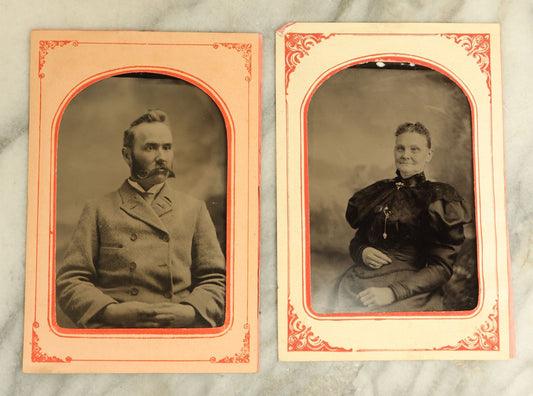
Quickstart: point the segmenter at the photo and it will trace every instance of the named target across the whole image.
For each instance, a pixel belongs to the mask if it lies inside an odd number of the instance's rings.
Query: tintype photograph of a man
[[[322,83],[311,98],[308,110],[308,153],[311,295],[312,308],[316,313],[337,314],[346,313],[466,311],[474,309],[478,302],[478,276],[475,220],[472,127],[470,102],[459,86],[447,76],[427,67],[408,62],[370,62],[353,66],[336,73]]]
[[[56,321],[61,328],[205,328],[222,326],[225,320],[226,300],[226,262],[225,258],[226,220],[227,140],[224,119],[215,102],[200,88],[180,78],[153,73],[131,73],[106,78],[87,87],[77,94],[65,109],[59,126],[57,154],[56,257]]]

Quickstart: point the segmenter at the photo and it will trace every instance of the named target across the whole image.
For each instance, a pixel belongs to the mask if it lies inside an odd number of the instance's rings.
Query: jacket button
[[[167,234],[163,234],[161,237],[162,240],[166,242],[170,241],[169,240],[169,236]]]
[[[136,267],[136,263],[135,262],[131,262],[129,265],[129,267],[131,272],[135,271]]]
[[[139,289],[135,287],[133,287],[130,289],[130,293],[133,297],[134,296],[138,295],[139,291]]]
[[[170,292],[166,292],[164,295],[165,297],[169,299],[172,298],[172,293]]]
[[[137,240],[137,235],[136,233],[132,233],[130,237],[131,241],[133,241]]]

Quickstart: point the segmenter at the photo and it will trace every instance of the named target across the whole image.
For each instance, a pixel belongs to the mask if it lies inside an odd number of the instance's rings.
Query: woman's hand
[[[384,265],[390,264],[392,261],[387,255],[377,249],[370,247],[368,247],[363,250],[362,255],[362,259],[365,265],[373,269],[377,269],[382,267]]]
[[[372,309],[381,306],[387,305],[392,303],[396,300],[393,291],[388,287],[378,288],[380,287],[370,287],[360,292],[358,296],[362,303],[367,307]]]

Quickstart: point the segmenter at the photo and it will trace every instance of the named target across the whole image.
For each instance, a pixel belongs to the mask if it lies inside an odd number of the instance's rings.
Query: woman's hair
[[[134,137],[135,135],[133,129],[136,126],[142,123],[160,122],[164,123],[168,125],[167,115],[164,111],[155,109],[157,110],[149,110],[131,123],[129,128],[125,132],[124,130],[123,146],[129,148],[133,147]]]
[[[410,132],[413,133],[417,133],[424,136],[427,142],[427,147],[431,149],[431,138],[429,130],[420,122],[413,123],[407,122],[399,125],[395,133],[395,136],[398,136],[404,133]]]

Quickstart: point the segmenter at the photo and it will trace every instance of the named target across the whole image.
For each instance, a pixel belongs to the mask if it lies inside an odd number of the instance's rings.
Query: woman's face
[[[426,137],[420,134],[413,132],[406,132],[396,137],[396,142],[394,152],[396,166],[403,178],[408,178],[423,171],[427,163],[429,163],[432,157],[432,150],[428,147]]]

